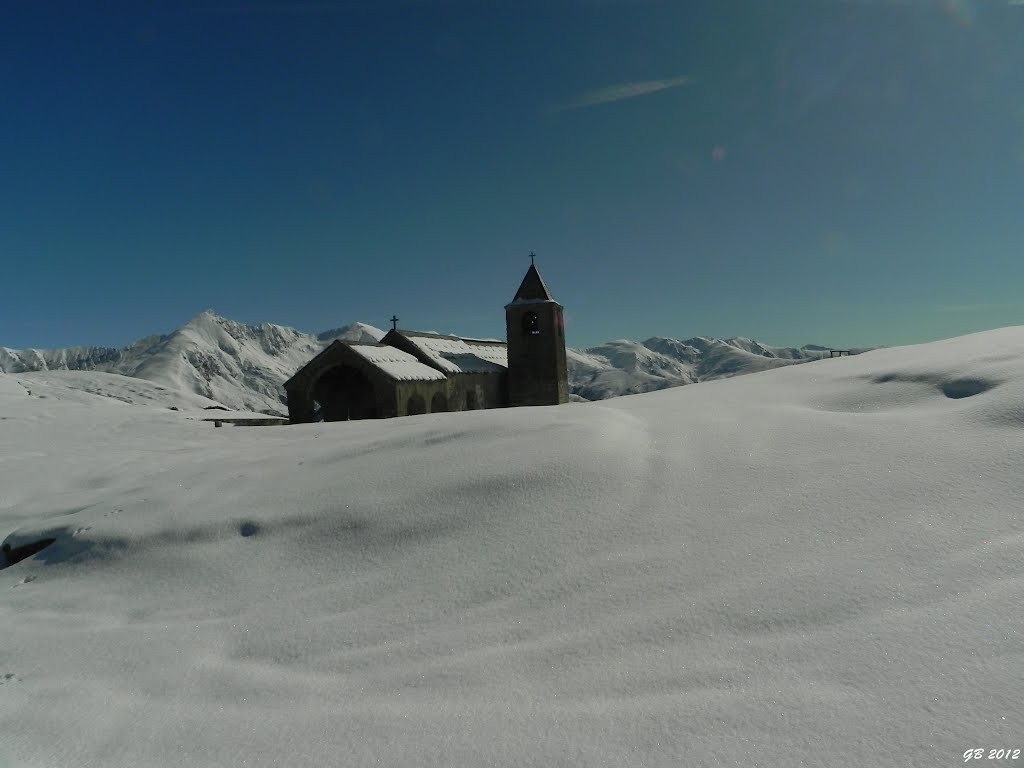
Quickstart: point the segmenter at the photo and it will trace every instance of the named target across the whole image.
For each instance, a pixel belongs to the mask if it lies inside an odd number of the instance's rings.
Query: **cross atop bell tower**
[[[555,301],[534,263],[535,254],[530,253],[531,263],[511,303],[505,306],[506,313],[509,401],[509,405],[553,405],[568,402],[568,385],[564,330],[563,307]]]

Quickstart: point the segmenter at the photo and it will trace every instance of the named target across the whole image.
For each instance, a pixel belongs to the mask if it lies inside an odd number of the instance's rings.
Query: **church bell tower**
[[[554,300],[534,264],[531,253],[531,264],[512,302],[505,306],[506,316],[508,367],[509,406],[555,405],[568,402],[569,397],[563,314],[563,307]]]

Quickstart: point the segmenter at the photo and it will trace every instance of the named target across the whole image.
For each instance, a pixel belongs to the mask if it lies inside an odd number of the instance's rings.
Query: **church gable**
[[[289,417],[292,422],[308,422],[317,420],[334,421],[389,417],[396,413],[395,390],[400,381],[395,370],[389,371],[357,351],[357,347],[376,347],[376,344],[362,344],[335,340],[285,383],[288,399]],[[423,365],[426,372],[432,376],[437,373]]]
[[[393,381],[428,381],[445,380],[445,374],[421,363],[412,355],[390,346],[379,344],[335,340],[301,369],[283,385],[285,389],[290,389],[317,378],[329,368],[347,364],[362,368],[371,368]]]
[[[331,361],[335,358],[338,349],[341,345],[341,341],[335,340],[303,366],[289,379],[282,385],[287,391],[305,384],[319,372],[329,365],[336,364]]]

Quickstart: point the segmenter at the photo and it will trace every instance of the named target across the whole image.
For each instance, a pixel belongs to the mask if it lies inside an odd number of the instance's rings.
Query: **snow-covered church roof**
[[[412,331],[399,330],[396,332],[402,336],[442,371],[455,374],[462,373],[497,373],[507,369],[507,345],[501,341],[471,339]]]
[[[443,380],[447,378],[445,374],[420,362],[412,355],[394,347],[382,344],[354,343],[350,342],[345,344],[354,352],[378,368],[391,378],[401,381],[420,381]]]

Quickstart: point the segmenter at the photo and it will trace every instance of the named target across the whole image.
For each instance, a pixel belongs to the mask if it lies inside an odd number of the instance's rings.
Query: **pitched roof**
[[[389,345],[350,342],[345,345],[393,379],[401,381],[420,381],[443,380],[447,378],[445,374],[420,362],[412,355]]]
[[[499,341],[470,339],[436,334],[399,330],[398,333],[405,338],[440,370],[449,373],[497,373],[507,369],[507,344]]]
[[[293,374],[290,378],[283,383],[282,387],[287,388],[294,382],[298,381],[306,375],[307,371],[311,370],[315,363],[321,359],[332,354],[336,346],[341,344],[341,340],[334,340]]]
[[[535,266],[531,264],[512,302],[554,301],[551,294]]]

